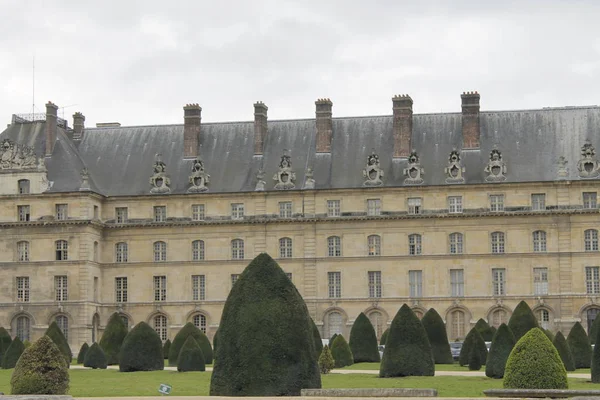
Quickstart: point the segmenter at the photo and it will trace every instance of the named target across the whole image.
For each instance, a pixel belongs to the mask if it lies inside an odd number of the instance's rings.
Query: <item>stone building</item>
[[[183,125],[121,127],[118,123],[86,127],[82,113],[73,115],[73,128],[57,116],[57,106],[48,102],[45,115],[17,115],[0,137],[0,269],[0,324],[24,339],[36,339],[56,319],[73,348],[98,339],[111,313],[119,311],[130,326],[145,320],[166,340],[191,320],[212,338],[218,326],[224,302],[238,275],[252,258],[265,251],[274,256],[300,292],[324,338],[339,332],[347,335],[356,316],[365,311],[380,335],[404,302],[421,314],[433,306],[446,321],[450,340],[462,338],[479,317],[496,326],[507,321],[518,301],[526,299],[545,328],[566,332],[576,320],[588,326],[600,309],[600,271],[598,194],[600,169],[595,151],[600,145],[600,107],[545,108],[538,110],[480,112],[480,95],[472,92],[462,94],[462,112],[414,115],[410,96],[393,96],[391,116],[333,118],[330,99],[316,100],[316,119],[268,121],[266,104],[254,104],[254,122],[201,123],[201,108],[196,104],[185,105]]]

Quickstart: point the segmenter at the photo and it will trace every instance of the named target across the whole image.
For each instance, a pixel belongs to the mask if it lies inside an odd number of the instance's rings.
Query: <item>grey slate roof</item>
[[[253,191],[257,182],[256,173],[260,167],[265,171],[266,190],[274,190],[273,176],[278,170],[280,158],[287,148],[296,174],[296,188],[301,189],[304,183],[306,168],[312,166],[317,189],[362,187],[364,180],[362,172],[372,151],[377,153],[385,173],[384,186],[393,187],[404,186],[403,170],[408,165],[405,158],[393,159],[392,116],[333,118],[332,153],[315,153],[316,128],[314,119],[269,121],[263,156],[253,156],[254,122],[210,123],[201,124],[200,151],[207,173],[211,175],[208,193]],[[91,190],[109,196],[149,194],[151,177],[156,153],[161,153],[171,180],[171,193],[186,193],[193,160],[183,160],[183,125],[148,126],[104,128],[86,128],[83,140],[73,142],[59,126],[58,138],[52,157],[46,158],[49,180],[54,182],[51,191],[78,191],[81,181],[80,172],[85,165],[89,169]],[[461,151],[462,164],[466,169],[466,184],[486,183],[484,170],[494,145],[499,149],[508,168],[506,182],[557,181],[558,157],[563,156],[568,160],[569,180],[580,180],[577,169],[581,148],[587,140],[600,152],[600,107],[571,107],[536,110],[481,112],[481,149]],[[444,169],[448,164],[448,156],[454,148],[460,150],[462,142],[461,113],[413,115],[412,147],[418,152],[425,172],[423,185],[446,185]],[[44,154],[44,123],[12,125],[0,135],[0,140],[7,136],[16,142],[35,146],[37,154]]]

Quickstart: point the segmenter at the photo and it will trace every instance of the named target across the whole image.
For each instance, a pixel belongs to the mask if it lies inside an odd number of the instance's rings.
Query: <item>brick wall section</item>
[[[316,152],[329,153],[331,152],[332,131],[332,108],[333,102],[329,99],[319,99],[315,102],[316,108],[316,127],[317,133]]]
[[[412,109],[413,101],[409,95],[397,95],[392,98],[393,104],[393,125],[394,147],[394,152],[393,157],[408,157],[411,149],[411,144],[413,120],[413,113]]]
[[[57,130],[57,114],[58,106],[50,102],[46,103],[46,118],[45,133],[46,143],[45,154],[47,156],[51,156],[53,151],[54,145],[56,140]]]
[[[466,92],[461,95],[462,105],[462,121],[463,143],[463,149],[478,149],[480,145],[480,95],[476,92]]]
[[[255,132],[254,141],[254,154],[259,155],[263,154],[264,148],[264,143],[266,140],[268,132],[267,119],[267,115],[268,107],[260,101],[254,104],[254,134]]]
[[[188,104],[183,107],[184,111],[184,158],[194,158],[198,156],[198,150],[199,138],[201,127],[201,107],[197,104]]]

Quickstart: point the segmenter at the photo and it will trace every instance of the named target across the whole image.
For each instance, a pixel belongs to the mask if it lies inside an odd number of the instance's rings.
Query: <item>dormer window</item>
[[[29,194],[30,192],[30,181],[26,179],[22,179],[18,181],[18,193],[21,194]]]

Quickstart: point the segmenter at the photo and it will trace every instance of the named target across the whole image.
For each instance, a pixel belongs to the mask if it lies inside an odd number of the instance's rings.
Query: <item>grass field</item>
[[[364,362],[362,363],[357,363],[347,367],[341,368],[348,370],[380,370],[380,363],[372,362]],[[469,371],[467,366],[462,367],[457,363],[453,364],[435,364],[435,371]],[[591,373],[589,368],[585,368],[581,369],[578,369],[572,373],[582,373],[589,374]],[[481,371],[485,372],[485,366],[482,366]]]

